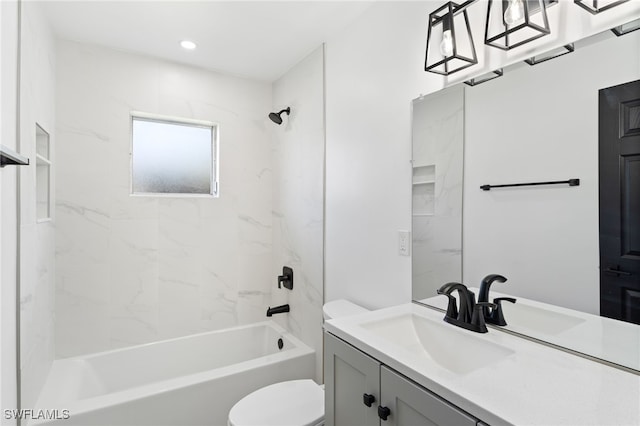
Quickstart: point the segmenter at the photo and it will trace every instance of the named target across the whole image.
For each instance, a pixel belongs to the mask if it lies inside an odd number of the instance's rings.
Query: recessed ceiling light
[[[189,50],[193,50],[198,46],[193,42],[188,40],[184,40],[180,42],[180,45],[185,49]]]

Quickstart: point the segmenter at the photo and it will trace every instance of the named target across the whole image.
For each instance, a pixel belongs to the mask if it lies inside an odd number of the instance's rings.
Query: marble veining
[[[62,101],[56,119],[58,138],[57,222],[56,263],[56,334],[56,356],[65,357],[143,343],[262,320],[270,299],[272,236],[272,183],[269,136],[263,122],[272,102],[270,85],[131,54],[65,41],[58,41],[56,92]],[[220,127],[220,197],[208,198],[130,196],[130,114],[131,110],[217,122]]]
[[[106,219],[109,217],[108,213],[99,210],[94,208],[89,208],[82,206],[80,206],[70,202],[66,202],[63,200],[56,200],[56,208],[60,211],[65,211],[70,214],[74,214],[82,216],[84,220],[85,219],[97,225],[102,227],[106,227],[105,223],[96,219]]]
[[[60,40],[57,91],[69,99],[58,114],[60,174],[58,184],[56,263],[56,316],[56,356],[64,357],[143,343],[264,320],[267,306],[290,302],[292,309],[289,315],[273,317],[321,354],[322,343],[323,263],[323,163],[324,138],[322,122],[323,52],[320,48],[273,85],[257,83],[120,52]],[[220,124],[220,196],[216,198],[129,196],[129,114],[131,110],[209,120]],[[288,125],[275,129],[264,114],[273,108],[271,102],[299,107]],[[284,265],[293,267],[296,275],[294,292],[277,288],[276,279]],[[317,356],[316,373],[318,380],[322,375],[321,356]],[[77,155],[83,155],[83,162],[76,162]],[[238,91],[249,95],[237,97]]]
[[[62,127],[60,131],[82,136],[90,136],[103,142],[109,142],[110,138],[107,136],[97,132],[91,130],[86,128],[81,128]]]

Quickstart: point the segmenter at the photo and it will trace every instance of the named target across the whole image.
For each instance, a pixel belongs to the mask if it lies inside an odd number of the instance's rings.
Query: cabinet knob
[[[370,394],[364,393],[363,396],[363,404],[370,408],[375,401],[375,396]]]
[[[390,409],[387,407],[379,406],[378,409],[378,415],[381,420],[386,421],[391,413]]]

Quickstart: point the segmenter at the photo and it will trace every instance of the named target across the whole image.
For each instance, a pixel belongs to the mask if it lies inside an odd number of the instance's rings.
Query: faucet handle
[[[485,320],[483,312],[483,308],[491,308],[496,309],[496,304],[489,302],[477,302],[474,307],[471,321],[471,325],[475,328],[474,332],[475,331],[482,333],[486,333],[487,331]]]
[[[501,301],[506,301],[512,303],[516,303],[516,299],[509,297],[499,297],[494,299],[494,302],[496,306],[491,312],[490,316],[487,319],[488,322],[499,326],[503,326],[508,325],[504,317]]]
[[[483,307],[494,309],[498,306],[497,305],[496,303],[488,302],[476,302],[475,304],[475,308],[473,309],[479,310]]]
[[[278,288],[281,288],[282,284],[286,288],[290,290],[294,289],[293,288],[293,272],[292,268],[285,266],[284,265],[282,275],[279,275],[277,279]]]
[[[458,318],[457,300],[453,295],[444,293],[440,293],[448,297],[448,305],[446,313],[446,316],[452,318]]]

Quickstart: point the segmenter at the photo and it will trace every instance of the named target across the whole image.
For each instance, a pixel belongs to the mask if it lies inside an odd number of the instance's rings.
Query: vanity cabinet
[[[392,369],[329,333],[325,333],[325,425],[330,426],[388,426],[442,425],[473,426],[481,424],[478,420],[459,409],[423,387],[413,382]]]
[[[357,349],[328,333],[325,333],[324,345],[325,391],[325,425],[330,426],[338,425],[353,426],[377,425],[381,422],[377,412],[380,395],[380,363]],[[365,404],[365,399],[371,400],[370,407]]]

